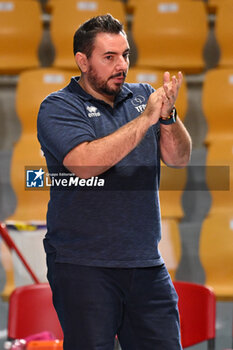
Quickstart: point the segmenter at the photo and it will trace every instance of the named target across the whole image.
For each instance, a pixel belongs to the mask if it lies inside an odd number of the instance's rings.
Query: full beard
[[[92,67],[91,67],[88,73],[88,80],[91,85],[93,89],[99,93],[110,96],[116,96],[121,91],[124,81],[122,83],[116,84],[116,87],[114,88],[110,88],[108,85],[109,80],[116,77],[120,77],[123,76],[125,81],[126,76],[126,72],[121,72],[110,77],[106,80],[101,79],[97,74]]]

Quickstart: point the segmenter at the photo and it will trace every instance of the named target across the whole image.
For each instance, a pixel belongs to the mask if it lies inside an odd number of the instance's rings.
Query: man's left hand
[[[177,98],[179,90],[183,80],[183,76],[181,72],[178,72],[178,77],[175,76],[175,75],[170,78],[170,73],[165,71],[163,81],[163,88],[160,88],[161,90],[163,89],[163,97],[164,95],[161,111],[161,117],[166,118],[169,116]]]

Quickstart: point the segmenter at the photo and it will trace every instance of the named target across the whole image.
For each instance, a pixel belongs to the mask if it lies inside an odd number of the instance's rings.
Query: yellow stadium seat
[[[26,189],[26,170],[38,170],[41,168],[45,169],[46,165],[45,160],[40,151],[40,146],[35,134],[31,134],[23,134],[18,142],[14,147],[11,168],[11,183],[17,198],[17,204],[16,209],[12,216],[9,217],[8,220],[21,221],[38,221],[45,222],[46,218],[47,204],[49,200],[49,190]]]
[[[19,77],[19,81],[17,85],[16,98],[16,110],[20,120],[23,129],[23,133],[36,133],[36,122],[40,104],[45,97],[52,92],[60,89],[69,83],[72,76],[79,75],[80,73],[78,69],[71,71],[64,71],[59,69],[47,68],[43,68],[39,69],[22,72]]]
[[[56,4],[57,1],[60,1],[58,0],[47,0],[46,4],[45,5],[45,11],[50,14],[53,12],[53,9]]]
[[[82,23],[90,18],[95,16],[109,13],[109,12],[123,23],[125,23],[125,15],[123,3],[118,1],[100,0],[88,0],[84,1],[70,0],[68,2],[65,0],[58,0],[54,6],[51,24],[51,35],[55,50],[55,60],[53,64],[56,67],[68,69],[74,69],[76,66],[73,54],[73,37],[75,32]]]
[[[223,139],[225,140],[233,137],[233,118],[229,117],[233,114],[233,67],[228,69],[214,69],[210,70],[206,73],[204,82],[203,87],[202,102],[202,106],[205,117],[207,122],[208,130],[205,141],[208,144],[219,139]]]
[[[183,193],[187,180],[187,168],[179,169],[168,167],[161,162],[161,167],[160,190],[160,198],[161,214],[162,218],[170,218],[181,219],[184,215],[182,204],[182,197]]]
[[[39,143],[37,140],[37,130],[36,126],[37,116],[40,104],[45,97],[50,93],[63,87],[68,83],[72,75],[77,74],[77,71],[71,72],[46,68],[37,70],[27,71],[21,73],[17,87],[16,96],[16,108],[22,127],[22,134],[19,140],[14,147],[11,168],[11,182],[17,197],[17,206],[15,211],[12,216],[7,220],[26,221],[45,221],[46,217],[47,204],[49,199],[49,190],[38,190],[26,189],[26,170],[39,170],[41,167],[46,168],[46,162],[41,152]]]
[[[0,1],[0,45],[1,49],[0,60],[0,74],[17,74],[25,69],[35,68],[39,66],[38,50],[42,35],[41,9],[38,1],[30,1],[26,0],[18,1],[11,1]]]
[[[216,16],[215,27],[215,33],[217,41],[220,51],[220,59],[217,65],[222,68],[225,67],[233,67],[233,50],[232,43],[233,21],[233,4],[232,0],[229,0],[222,3],[218,8]]]
[[[206,165],[207,165],[206,176],[206,180],[208,188],[211,194],[212,200],[211,206],[208,215],[214,215],[220,212],[221,213],[233,212],[233,138],[228,140],[219,140],[215,141],[209,145],[207,152]]]
[[[127,0],[126,3],[126,8],[128,13],[133,13],[139,4],[140,4],[141,0]],[[175,0],[179,2],[182,1],[194,1],[192,0]],[[148,1],[151,1],[149,0],[144,0],[144,3]]]
[[[208,13],[216,13],[220,4],[225,2],[225,0],[208,0],[207,5]]]
[[[200,259],[206,275],[206,285],[212,287],[218,300],[233,300],[233,246],[232,242],[233,230],[233,214],[225,214],[220,215],[220,214],[206,218],[203,223],[200,236]]]
[[[181,241],[180,237],[178,221],[174,219],[164,219],[166,218],[162,219],[162,236],[161,240],[159,244],[159,249],[162,256],[164,260],[171,277],[174,281],[177,268],[178,268],[181,257]]]
[[[45,9],[47,13],[52,13],[54,8],[59,0],[48,0],[45,5]],[[111,9],[111,3],[115,1],[121,2],[124,3],[124,0],[108,0],[110,1],[109,8],[110,6],[110,10],[108,11],[112,12],[110,11]],[[99,4],[102,0],[97,0]],[[93,4],[96,1],[92,1]],[[85,2],[87,1],[82,1]]]
[[[163,76],[164,72],[159,70],[145,69],[137,67],[133,67],[129,69],[127,76],[126,81],[130,83],[149,83],[152,87],[156,89],[161,86],[162,86],[163,82]],[[186,82],[185,76],[181,87],[179,93],[178,98],[176,102],[176,106],[178,113],[179,116],[181,120],[184,120],[187,111],[188,101],[187,83]],[[177,72],[171,71],[170,74],[173,75],[177,75]]]
[[[206,6],[207,4],[207,7],[208,13],[213,14],[217,14],[220,7],[225,6],[227,2],[231,2],[233,0],[208,0]]]
[[[208,29],[206,11],[203,1],[174,1],[149,0],[138,3],[135,9],[132,26],[132,34],[138,53],[138,58],[136,62],[136,66],[155,68],[164,70],[181,70],[186,73],[193,74],[201,72],[205,66],[203,55],[203,49],[206,42]]]
[[[232,139],[218,139],[213,142],[208,148],[207,153],[207,165],[232,165],[233,163],[233,136]]]

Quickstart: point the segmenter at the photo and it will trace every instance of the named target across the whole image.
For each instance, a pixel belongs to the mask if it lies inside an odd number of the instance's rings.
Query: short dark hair
[[[81,52],[86,54],[87,58],[91,56],[94,46],[95,37],[99,33],[106,33],[117,34],[121,33],[126,35],[123,28],[122,24],[110,14],[105,15],[97,16],[90,19],[82,24],[74,34],[73,43],[73,50],[74,56],[77,52]]]

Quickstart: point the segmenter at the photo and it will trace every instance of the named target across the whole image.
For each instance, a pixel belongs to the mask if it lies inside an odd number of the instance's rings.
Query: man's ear
[[[88,60],[85,54],[81,52],[77,52],[75,56],[75,59],[76,63],[79,67],[81,71],[85,73],[87,71],[88,67]]]

